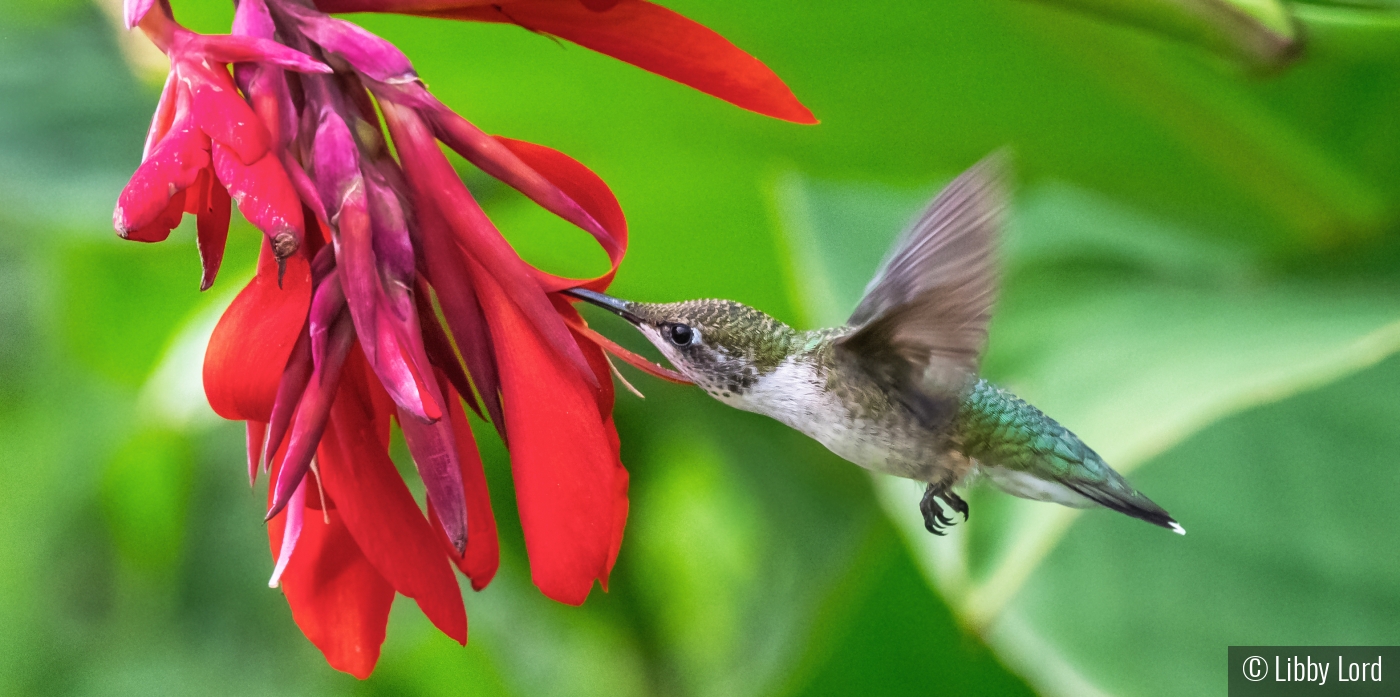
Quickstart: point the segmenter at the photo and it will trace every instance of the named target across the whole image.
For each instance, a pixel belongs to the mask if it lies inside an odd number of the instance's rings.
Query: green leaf
[[[815,629],[813,647],[808,655],[810,666],[794,675],[795,690],[778,693],[808,697],[852,695],[919,696],[934,694],[1008,696],[1033,694],[1028,686],[1005,668],[978,638],[966,632],[946,605],[930,592],[910,551],[896,541],[896,532],[886,520],[877,519],[866,526],[866,539],[853,560],[853,569],[826,607]]]
[[[1043,0],[1125,24],[1153,31],[1172,38],[1201,46],[1210,50],[1257,66],[1277,67],[1295,58],[1302,48],[1302,39],[1286,5],[1279,0]]]
[[[1252,643],[1271,645],[1393,645],[1400,640],[1400,539],[1389,532],[1400,501],[1400,477],[1393,457],[1400,444],[1395,426],[1400,414],[1395,395],[1400,383],[1400,360],[1392,359],[1330,386],[1221,421],[1156,459],[1134,480],[1160,500],[1175,501],[1173,511],[1187,520],[1188,536],[1176,541],[1148,530],[1125,529],[1108,515],[1087,516],[1038,569],[992,631],[992,640],[1009,662],[1039,672],[1048,668],[1072,671],[1113,694],[1218,694],[1225,646]],[[1035,675],[1047,694],[1084,695],[1055,677]]]

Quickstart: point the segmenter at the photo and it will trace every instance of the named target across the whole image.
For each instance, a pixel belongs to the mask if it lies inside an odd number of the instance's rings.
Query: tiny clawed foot
[[[969,518],[969,507],[965,500],[961,499],[958,495],[948,490],[941,495],[944,499],[954,511],[961,513],[965,523]]]
[[[930,484],[926,490],[920,502],[920,509],[923,516],[926,529],[934,535],[944,536],[947,528],[955,524],[953,518],[944,509],[945,503],[952,511],[962,514],[964,521],[968,521],[969,507],[965,501],[944,486]]]

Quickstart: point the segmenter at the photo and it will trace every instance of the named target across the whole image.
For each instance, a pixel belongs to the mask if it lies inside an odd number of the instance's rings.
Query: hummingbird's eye
[[[677,323],[669,325],[668,334],[669,340],[674,344],[678,346],[686,346],[692,343],[694,336],[694,332],[691,327],[685,324]]]

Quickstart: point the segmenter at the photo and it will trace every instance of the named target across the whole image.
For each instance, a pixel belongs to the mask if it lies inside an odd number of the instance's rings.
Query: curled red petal
[[[377,434],[380,422],[387,423],[388,414],[376,413],[364,370],[347,370],[318,457],[323,483],[359,547],[395,590],[414,599],[434,626],[463,645],[467,638],[467,620],[459,589],[434,532],[405,485]],[[353,353],[351,361],[363,360]]]
[[[216,326],[207,349],[203,370],[203,378],[206,395],[213,410],[225,419],[269,421],[276,393],[284,367],[306,318],[311,296],[311,282],[309,264],[297,254],[286,260],[286,272],[279,288],[277,259],[265,244],[256,276],[235,299]]]
[[[436,103],[436,108],[426,112],[433,124],[437,137],[463,157],[490,175],[504,182],[523,193],[542,207],[587,231],[603,242],[609,253],[613,251],[609,232],[584,208],[547,177],[533,168],[509,146],[505,139],[493,138],[440,103]]]
[[[503,404],[509,432],[511,463],[533,581],[545,595],[566,604],[582,604],[596,580],[605,580],[609,574],[621,496],[625,498],[625,483],[619,483],[617,452],[604,426],[594,391],[574,370],[559,361],[494,279],[473,262],[472,275],[493,334],[504,394]]]
[[[609,285],[625,254],[628,241],[628,230],[625,216],[615,196],[605,182],[587,167],[563,153],[538,144],[498,136],[494,138],[585,210],[591,218],[599,222],[602,230],[593,234],[608,255],[611,265],[607,272],[593,279],[566,279],[536,270],[536,275],[546,289],[552,291],[581,286],[601,292]]]
[[[779,77],[763,63],[708,28],[664,7],[642,0],[621,0],[608,11],[596,12],[579,3],[554,0],[519,0],[512,2],[443,10],[413,10],[415,14],[454,19],[517,24],[529,30],[562,38],[681,83],[754,112],[797,123],[814,124],[818,121]]]

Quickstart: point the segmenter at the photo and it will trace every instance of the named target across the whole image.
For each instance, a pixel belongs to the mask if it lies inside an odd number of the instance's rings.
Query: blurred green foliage
[[[770,695],[865,694],[1223,694],[1223,648],[1230,643],[1366,644],[1399,642],[1394,510],[1400,496],[1394,463],[1400,268],[1400,16],[1386,3],[1288,4],[1307,41],[1296,61],[1270,72],[1149,21],[1130,28],[1046,4],[971,0],[848,4],[667,0],[769,63],[824,122],[808,129],[761,118],[599,55],[512,28],[386,17],[356,18],[404,48],[437,94],[486,130],[551,145],[584,161],[612,185],[630,220],[633,245],[614,290],[643,300],[730,296],[802,325],[841,321],[892,237],[937,185],[998,146],[1014,150],[1021,187],[1005,247],[1006,277],[985,370],[1071,427],[1184,522],[1185,539],[1100,510],[1083,514],[974,490],[972,521],[941,541],[920,530],[914,484],[870,477],[801,436],[677,386],[633,376],[647,400],[620,394],[617,418],[633,483],[629,530],[610,588],[578,609],[551,603],[531,587],[504,451],[487,428],[479,431],[503,542],[503,570],[486,592],[466,594],[472,641],[464,649],[436,632],[411,605],[396,606],[379,670],[365,683],[332,672],[296,629],[280,595],[264,586],[271,569],[261,518],[263,495],[245,484],[241,429],[210,414],[198,387],[201,342],[250,269],[258,238],[245,224],[234,231],[223,278],[202,296],[190,229],[155,247],[121,242],[110,232],[110,206],[137,162],[156,90],[125,67],[111,22],[89,3],[76,2],[0,4],[0,382],[0,694]],[[462,166],[503,232],[529,260],[556,272],[595,273],[605,261],[583,235]],[[176,15],[200,31],[226,32],[232,7],[217,0],[175,0]],[[625,325],[590,314],[601,329],[636,347]]]

